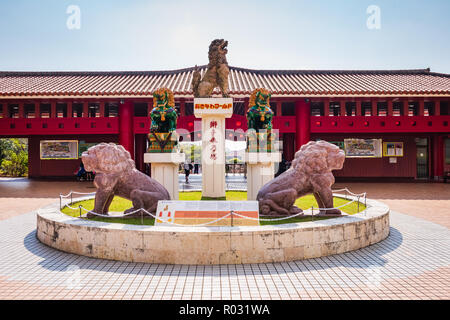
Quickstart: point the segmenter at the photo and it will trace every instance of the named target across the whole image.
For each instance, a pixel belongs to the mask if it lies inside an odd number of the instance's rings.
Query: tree
[[[2,173],[8,176],[25,176],[28,172],[28,154],[27,139],[0,139],[0,169]]]

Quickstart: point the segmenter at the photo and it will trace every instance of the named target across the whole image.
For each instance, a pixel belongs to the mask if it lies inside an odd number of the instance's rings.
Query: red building
[[[291,160],[300,146],[310,140],[323,139],[341,145],[353,138],[366,139],[383,152],[371,157],[347,158],[343,170],[336,172],[336,176],[348,178],[366,178],[426,179],[441,180],[445,172],[450,171],[450,75],[432,72],[428,70],[339,71],[253,70],[230,67],[229,86],[231,95],[234,99],[234,116],[226,121],[227,129],[233,129],[226,138],[244,140],[243,132],[247,129],[245,116],[249,95],[254,88],[265,87],[272,91],[271,105],[275,113],[274,128],[279,130],[285,159]],[[72,140],[84,143],[114,142],[122,144],[135,159],[138,169],[145,170],[143,160],[150,123],[148,115],[152,107],[152,92],[159,87],[167,87],[173,90],[180,115],[178,126],[183,137],[198,139],[199,131],[193,113],[193,96],[190,87],[193,68],[170,71],[129,72],[0,72],[0,137],[26,137],[29,142],[29,177],[71,176],[81,162],[75,155],[72,160],[41,159],[41,141]],[[372,147],[370,143],[361,148]]]

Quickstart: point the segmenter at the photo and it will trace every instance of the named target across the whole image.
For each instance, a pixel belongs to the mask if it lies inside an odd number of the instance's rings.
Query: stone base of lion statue
[[[246,152],[244,158],[247,165],[247,200],[256,200],[258,191],[267,183],[271,181],[274,177],[275,167],[275,163],[280,163],[282,157],[280,152]]]
[[[324,141],[311,141],[304,145],[296,152],[295,157],[290,168],[280,175],[263,186],[259,191],[256,198],[259,202],[260,215],[291,215],[300,213],[303,211],[294,205],[296,199],[312,192],[320,209],[320,214],[331,215],[339,215],[342,213],[337,209],[333,209],[333,196],[331,188],[335,181],[332,170],[342,169],[345,158],[345,152],[335,145]]]
[[[162,184],[169,193],[172,200],[179,200],[179,192],[178,171],[180,163],[185,163],[185,154],[178,152],[173,152],[171,153],[144,153],[144,163],[151,163],[151,176],[157,181]]]
[[[135,167],[135,163],[131,158],[130,154],[122,146],[111,143],[102,143],[90,148],[82,154],[82,160],[87,171],[96,171],[94,183],[97,189],[95,197],[95,204],[93,212],[100,214],[107,215],[109,207],[115,195],[131,200],[133,204],[132,208],[126,210],[124,214],[138,210],[135,214],[129,216],[139,216],[144,212],[138,209],[143,208],[149,212],[156,213],[157,204],[159,200],[170,200],[169,192],[157,181],[139,171]],[[93,214],[88,214],[88,217],[93,217]]]

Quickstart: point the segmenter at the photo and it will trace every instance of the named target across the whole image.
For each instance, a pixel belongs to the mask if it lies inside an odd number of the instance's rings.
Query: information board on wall
[[[403,142],[384,142],[383,145],[383,156],[388,157],[403,157]]]
[[[350,158],[374,158],[382,156],[382,139],[362,139],[352,138],[350,139],[344,139],[345,152],[346,156]]]
[[[44,140],[40,142],[40,159],[45,160],[58,159],[65,160],[74,159],[78,159],[78,140]]]

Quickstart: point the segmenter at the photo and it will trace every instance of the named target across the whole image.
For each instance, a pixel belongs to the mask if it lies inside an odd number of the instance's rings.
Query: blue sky
[[[229,65],[257,69],[410,69],[430,67],[432,71],[450,73],[450,0],[419,1],[411,0],[358,0],[302,1],[298,0],[260,1],[230,0],[210,1],[78,0],[1,0],[0,5],[0,70],[29,70],[33,71],[78,70],[165,70],[189,67],[207,63],[207,49],[210,41],[216,38],[226,38],[229,42]],[[77,5],[81,12],[81,29],[69,30],[66,25],[69,16],[66,12],[68,5]],[[368,29],[366,22],[370,15],[365,12],[369,5],[377,5],[380,9],[380,29]]]

